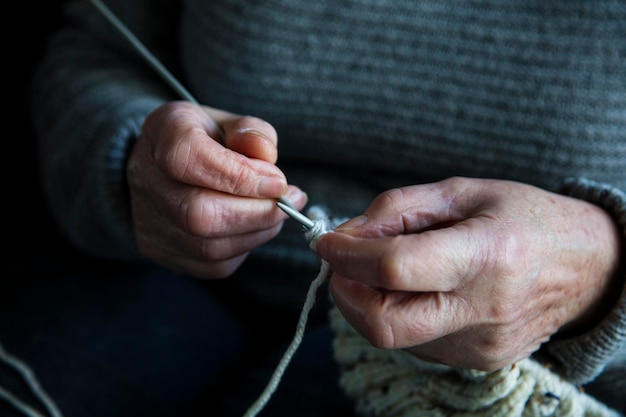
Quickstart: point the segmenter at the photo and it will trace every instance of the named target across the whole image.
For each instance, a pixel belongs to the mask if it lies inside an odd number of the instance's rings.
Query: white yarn
[[[283,355],[268,384],[262,394],[244,414],[245,417],[254,417],[263,409],[276,390],[281,379],[286,369],[294,354],[300,345],[303,338],[309,313],[313,306],[315,301],[317,291],[327,279],[330,269],[327,262],[323,261],[320,270],[316,278],[311,284],[307,293],[306,299],[297,324],[296,332],[292,341]]]
[[[317,291],[323,284],[329,276],[331,272],[328,264],[325,260],[321,260],[321,266],[318,274],[309,287],[303,308],[300,314],[295,335],[274,372],[267,386],[260,396],[246,412],[243,417],[254,417],[263,409],[276,390],[281,379],[286,369],[294,354],[300,345],[303,338],[309,314],[314,304]],[[319,206],[313,206],[307,211],[307,216],[314,221],[314,226],[309,230],[305,232],[305,237],[309,242],[312,249],[315,249],[315,242],[324,234],[332,230],[340,221],[330,219],[323,208]]]
[[[340,386],[355,401],[357,413],[363,417],[419,417],[423,416],[492,417],[620,417],[620,413],[607,407],[532,359],[526,359],[494,372],[486,372],[448,367],[423,361],[402,350],[385,350],[375,348],[349,325],[337,308],[333,307],[328,315],[335,337],[333,344],[336,359],[341,368]]]
[[[63,417],[53,400],[47,394],[40,385],[33,371],[23,362],[16,357],[10,354],[4,349],[0,343],[0,361],[16,370],[22,377],[37,399],[44,405],[50,416],[55,417]],[[25,415],[29,417],[44,417],[43,415],[9,391],[0,386],[0,397],[10,404]]]
[[[315,252],[316,248],[315,246],[318,239],[323,235],[335,229],[340,224],[346,221],[348,218],[332,218],[327,214],[327,210],[323,207],[319,205],[313,205],[307,211],[307,216],[314,221],[314,226],[309,230],[305,232],[305,237],[309,243],[310,248]]]

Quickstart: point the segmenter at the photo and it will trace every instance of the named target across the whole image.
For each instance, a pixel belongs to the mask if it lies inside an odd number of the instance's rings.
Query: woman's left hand
[[[324,235],[315,243],[318,254],[328,261],[333,271],[330,286],[334,302],[351,325],[377,348],[403,348],[420,358],[453,366],[493,371],[528,356],[559,330],[581,331],[596,321],[605,297],[610,297],[609,284],[617,268],[620,238],[616,226],[606,212],[592,204],[520,183],[508,181],[461,178],[456,177],[436,183],[393,189],[379,195],[364,213],[338,227],[335,232]]]

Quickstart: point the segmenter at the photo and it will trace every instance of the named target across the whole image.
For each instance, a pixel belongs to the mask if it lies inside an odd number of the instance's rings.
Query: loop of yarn
[[[321,236],[335,229],[340,224],[347,220],[347,218],[331,218],[328,214],[326,209],[319,205],[315,205],[308,208],[306,215],[314,222],[314,226],[309,230],[305,232],[305,237],[308,242],[311,249],[315,252],[316,250],[316,242]]]

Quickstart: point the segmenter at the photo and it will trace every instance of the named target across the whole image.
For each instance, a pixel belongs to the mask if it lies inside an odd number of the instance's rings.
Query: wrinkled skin
[[[362,216],[353,219],[316,241],[317,253],[329,262],[334,272],[329,286],[335,303],[355,329],[376,347],[405,349],[418,357],[454,366],[486,370],[497,369],[527,356],[558,331],[579,332],[592,325],[611,299],[611,280],[617,268],[620,240],[617,229],[606,212],[591,204],[512,181],[453,178],[444,181],[389,190],[375,199]],[[289,183],[276,164],[278,139],[273,127],[259,118],[241,116],[185,102],[172,102],[155,109],[147,118],[126,166],[137,245],[145,256],[174,271],[202,278],[222,278],[230,276],[243,262],[249,251],[278,235],[286,216],[274,206],[276,197],[285,196],[300,210],[307,202],[306,194]]]
[[[306,195],[296,187],[288,184],[284,175],[275,164],[277,160],[277,136],[273,126],[257,118],[237,115],[185,102],[172,102],[157,108],[146,118],[140,135],[131,153],[127,168],[135,235],[141,253],[174,271],[202,278],[223,278],[232,274],[241,264],[251,249],[263,244],[277,235],[286,217],[275,205],[275,198],[285,196],[299,209],[306,204]]]
[[[495,370],[528,356],[558,331],[579,332],[596,323],[599,315],[613,299],[610,288],[617,267],[620,242],[617,228],[607,213],[594,205],[516,182],[462,178],[452,178],[441,182],[389,190],[376,198],[362,216],[350,220],[316,242],[317,253],[328,261],[333,271],[330,286],[334,302],[351,325],[376,347],[405,349],[420,358],[453,366],[485,370]]]

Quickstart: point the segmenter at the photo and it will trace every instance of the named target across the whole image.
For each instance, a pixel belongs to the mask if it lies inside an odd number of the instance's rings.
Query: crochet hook
[[[315,223],[294,207],[288,200],[283,197],[281,197],[277,200],[276,205],[288,215],[302,225],[305,229],[310,230],[314,227]]]

